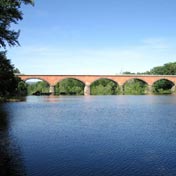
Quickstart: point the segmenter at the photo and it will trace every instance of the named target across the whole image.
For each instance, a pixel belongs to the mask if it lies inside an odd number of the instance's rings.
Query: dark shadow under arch
[[[153,92],[155,94],[172,94],[172,88],[174,85],[174,84],[171,80],[165,79],[160,79],[156,81],[155,81],[152,86]]]

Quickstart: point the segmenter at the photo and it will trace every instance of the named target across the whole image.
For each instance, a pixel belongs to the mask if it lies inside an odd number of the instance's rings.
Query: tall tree
[[[12,24],[17,24],[18,22],[19,21],[23,19],[23,14],[21,10],[21,5],[24,4],[33,4],[33,0],[0,0],[0,97],[6,97],[13,96],[16,91],[17,93],[19,79],[15,77],[14,72],[14,68],[13,66],[7,58],[6,56],[6,52],[3,51],[3,49],[6,49],[6,45],[11,46],[19,45],[18,38],[19,34],[19,30],[17,31],[13,30],[11,27]]]
[[[18,22],[18,21],[23,19],[23,14],[21,10],[21,7],[22,3],[27,4],[33,4],[33,0],[0,0],[0,48],[6,48],[7,43],[10,46],[19,45],[18,38],[19,34],[19,30],[17,31],[11,29],[11,24],[17,24]]]
[[[6,56],[5,52],[0,52],[0,97],[7,97],[13,95],[15,93],[17,86],[17,81],[14,75],[14,73],[13,69],[14,69],[13,65],[11,65],[10,60],[7,59]]]

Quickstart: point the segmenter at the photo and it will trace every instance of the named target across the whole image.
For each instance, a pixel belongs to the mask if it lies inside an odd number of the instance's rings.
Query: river
[[[0,175],[3,176],[101,176],[176,176],[176,96],[65,96],[61,97],[49,96],[28,96],[25,102],[11,103],[0,104]]]

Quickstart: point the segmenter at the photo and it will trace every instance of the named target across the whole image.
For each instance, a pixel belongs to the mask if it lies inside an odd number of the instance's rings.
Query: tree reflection
[[[3,105],[0,105],[0,176],[22,176],[26,175],[25,172],[25,170],[23,166],[22,159],[20,156],[20,151],[18,146],[14,142],[12,138],[9,134],[9,129],[10,125],[9,118],[5,110]]]

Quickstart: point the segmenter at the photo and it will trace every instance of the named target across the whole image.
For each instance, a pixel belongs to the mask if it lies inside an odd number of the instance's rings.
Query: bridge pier
[[[124,86],[123,85],[119,85],[120,90],[120,94],[124,95]]]
[[[54,85],[50,85],[49,92],[50,93],[52,94],[50,95],[54,95],[55,93],[55,86]]]
[[[176,94],[176,85],[174,85],[171,89],[172,93],[175,94]]]
[[[86,83],[84,89],[84,94],[85,96],[89,96],[90,94],[90,83]]]
[[[153,86],[151,85],[149,85],[148,84],[146,93],[150,95],[154,94],[153,93]]]

